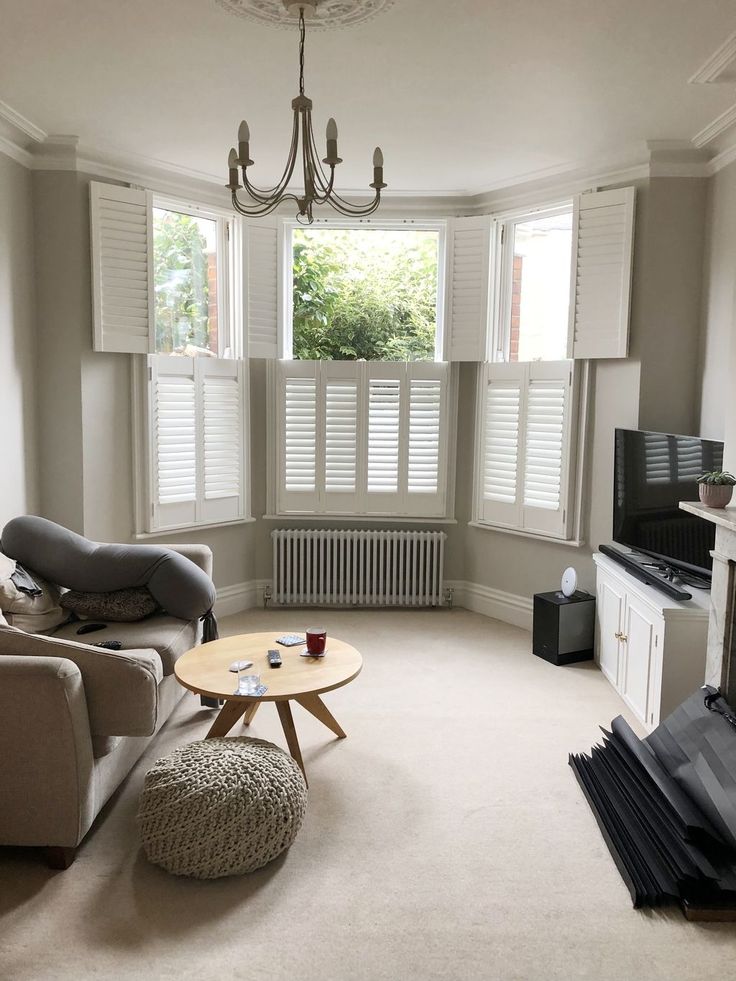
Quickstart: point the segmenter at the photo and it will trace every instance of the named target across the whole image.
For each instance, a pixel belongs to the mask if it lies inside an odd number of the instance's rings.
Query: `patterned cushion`
[[[60,601],[62,607],[83,618],[115,622],[131,622],[141,620],[155,612],[158,608],[155,600],[146,587],[128,588],[100,593],[68,591],[63,594]]]

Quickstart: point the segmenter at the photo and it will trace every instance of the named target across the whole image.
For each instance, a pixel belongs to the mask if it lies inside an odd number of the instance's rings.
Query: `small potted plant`
[[[736,478],[728,471],[712,471],[701,474],[698,478],[700,501],[708,507],[717,508],[725,508],[732,499],[733,487],[736,483]]]

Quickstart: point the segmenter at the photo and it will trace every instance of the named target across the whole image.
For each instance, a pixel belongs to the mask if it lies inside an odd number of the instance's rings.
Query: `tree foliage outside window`
[[[435,360],[435,343],[439,236],[437,232],[422,230],[349,229],[295,229],[293,235],[293,357],[302,360],[361,360],[402,361]]]
[[[156,351],[160,353],[182,353],[189,348],[209,350],[210,333],[208,265],[215,252],[216,222],[210,219],[196,217],[179,212],[154,208],[153,212]]]

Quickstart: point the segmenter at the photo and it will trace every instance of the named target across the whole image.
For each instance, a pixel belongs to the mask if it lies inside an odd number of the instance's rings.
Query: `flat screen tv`
[[[723,469],[723,442],[655,432],[615,429],[613,529],[614,541],[677,568],[710,577],[712,569],[710,551],[714,548],[715,526],[706,520],[679,509],[679,501],[699,500],[697,478],[704,471]]]

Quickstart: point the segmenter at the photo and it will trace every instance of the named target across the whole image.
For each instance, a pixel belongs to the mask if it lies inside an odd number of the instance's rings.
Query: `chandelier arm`
[[[315,203],[324,204],[332,193],[334,184],[335,172],[335,165],[330,165],[330,176],[328,178],[321,164],[314,139],[313,130],[311,124],[311,112],[308,130],[309,136],[308,151],[312,164],[315,187],[319,189],[323,194],[314,196]]]
[[[364,217],[371,214],[376,211],[380,204],[380,191],[377,190],[374,200],[365,205],[360,205],[347,201],[335,193],[331,194],[326,203],[327,203],[335,210],[347,216]]]
[[[269,214],[275,210],[282,201],[292,200],[299,204],[299,199],[293,194],[289,193],[279,198],[264,206],[248,208],[239,203],[235,190],[232,193],[232,204],[235,210],[240,214],[246,217],[262,217]]]
[[[255,186],[248,180],[246,168],[242,168],[243,185],[253,199],[264,204],[269,203],[274,196],[280,196],[287,186],[293,173],[296,161],[296,152],[298,145],[298,111],[294,111],[294,120],[292,132],[292,139],[285,169],[278,183],[272,189],[262,189]]]

